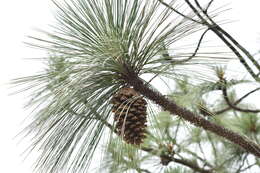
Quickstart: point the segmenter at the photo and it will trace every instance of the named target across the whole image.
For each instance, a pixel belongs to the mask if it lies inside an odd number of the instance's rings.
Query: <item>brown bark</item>
[[[260,157],[260,146],[255,143],[236,133],[232,131],[221,126],[211,122],[196,114],[178,105],[172,100],[170,100],[164,96],[160,93],[152,89],[145,84],[131,69],[127,68],[127,73],[125,73],[122,77],[125,81],[125,82],[134,87],[135,90],[139,92],[144,96],[163,108],[164,110],[168,111],[173,115],[177,115],[195,125],[196,126],[212,132],[219,136],[223,137],[233,143],[238,145],[248,152],[255,155],[255,156]]]

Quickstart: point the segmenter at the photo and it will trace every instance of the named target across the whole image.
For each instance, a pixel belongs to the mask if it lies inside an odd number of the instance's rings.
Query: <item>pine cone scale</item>
[[[147,103],[141,96],[141,95],[131,88],[122,88],[114,95],[110,102],[110,103],[114,105],[112,107],[112,111],[114,114],[114,120],[116,124],[115,126],[118,135],[123,137],[124,141],[130,144],[136,145],[140,145],[143,141],[145,137],[144,133],[145,133],[147,125],[146,126],[147,118],[146,107]]]

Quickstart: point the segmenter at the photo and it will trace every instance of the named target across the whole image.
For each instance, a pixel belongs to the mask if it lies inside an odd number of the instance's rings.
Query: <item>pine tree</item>
[[[190,172],[213,173],[241,172],[259,169],[260,148],[259,144],[260,124],[258,116],[260,111],[253,106],[242,104],[243,100],[259,90],[259,86],[238,99],[236,87],[250,82],[258,85],[260,68],[258,61],[215,21],[220,10],[211,10],[212,0],[203,6],[196,0],[192,2],[188,0],[182,1],[174,0],[169,2],[160,0],[70,0],[59,2],[53,1],[57,10],[56,16],[57,22],[53,27],[53,31],[42,31],[48,38],[29,37],[34,40],[29,45],[44,49],[49,54],[44,60],[47,65],[45,70],[39,74],[14,80],[15,84],[27,86],[21,91],[29,90],[32,95],[28,105],[34,107],[37,111],[30,125],[25,129],[25,133],[34,135],[31,150],[37,149],[41,152],[36,164],[36,171],[45,173],[68,172],[78,173],[88,172],[90,163],[98,148],[103,143],[105,147],[103,160],[97,172],[162,172],[167,173]],[[249,80],[227,79],[228,70],[222,67],[234,58],[238,59],[251,77]],[[231,57],[229,53],[215,51],[203,46],[203,40],[208,32],[214,33],[235,56]],[[186,39],[195,38],[191,46],[177,47]],[[214,104],[210,103],[212,93],[219,97]],[[168,92],[161,92],[162,88],[167,88]]]

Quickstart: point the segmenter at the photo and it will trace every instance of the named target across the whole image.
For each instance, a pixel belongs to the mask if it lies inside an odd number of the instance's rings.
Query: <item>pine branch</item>
[[[178,11],[166,3],[161,0],[158,0],[159,2],[176,13],[188,20],[207,26],[209,30],[210,30],[216,34],[232,51],[238,58],[241,63],[246,69],[253,78],[257,81],[259,81],[258,75],[254,73],[254,72],[244,58],[239,52],[237,49],[241,50],[249,59],[255,65],[259,72],[260,70],[260,66],[259,64],[249,52],[240,44],[228,33],[215,22],[213,20],[208,14],[208,9],[212,3],[214,1],[212,0],[207,5],[206,9],[203,9],[197,0],[195,2],[196,4],[203,13],[207,18],[206,20],[200,13],[192,4],[189,0],[184,0],[187,4],[192,10],[200,20],[200,21],[194,19]],[[233,44],[238,48],[235,48],[232,44]],[[210,23],[208,21],[209,19]]]
[[[192,55],[187,58],[183,60],[173,60],[171,61],[172,58],[174,58],[168,55],[167,56],[166,58],[171,62],[173,62],[175,64],[182,64],[189,61],[196,56],[200,48],[202,42],[206,34],[209,30],[210,29],[206,29],[201,35],[196,47]]]
[[[180,164],[190,168],[201,173],[214,173],[210,170],[207,170],[199,167],[199,166],[188,160],[184,159],[179,159],[175,158],[172,156],[165,155],[161,155],[160,157],[164,157],[168,159],[168,163],[172,161]],[[144,147],[142,147],[138,149],[142,149],[140,150],[147,152],[151,154],[156,155],[160,152],[152,148]],[[114,128],[111,124],[106,121],[104,121],[101,119],[96,119],[102,121],[103,124],[113,132],[116,133],[115,129]],[[141,169],[139,170],[145,172],[149,173],[149,171],[145,169]],[[81,115],[76,114],[77,116],[81,116],[83,118],[87,118]],[[99,115],[96,117],[100,117]],[[207,165],[209,164],[207,163],[206,163]],[[195,154],[194,152],[193,154]],[[198,157],[197,155],[196,157]]]
[[[260,90],[260,88],[257,88],[249,92],[243,96],[233,103],[234,106],[240,103],[241,102],[250,95],[259,90]],[[225,108],[221,110],[217,111],[212,114],[216,115],[221,114],[233,108],[229,107],[226,107],[228,108]]]
[[[190,20],[196,23],[203,24],[201,21],[198,21],[186,15],[185,15],[174,8],[172,7],[168,4],[161,0],[158,0],[160,3],[173,11],[179,15],[185,18],[186,19]]]
[[[247,56],[247,57],[255,66],[258,70],[259,72],[260,70],[260,66],[258,63],[250,53],[240,44],[228,33],[222,28],[208,15],[207,11],[203,9],[197,0],[195,0],[195,3],[207,18],[205,20],[202,16],[198,15],[199,13],[195,8],[189,1],[190,0],[185,0],[186,2],[192,9],[211,30],[228,46],[234,53],[239,59],[242,64],[244,65],[247,70],[252,76],[256,81],[258,81],[260,80],[257,75],[258,74],[255,74],[246,61],[243,57],[237,50],[237,49],[228,42],[223,36],[223,35],[228,38],[231,42],[232,43]],[[207,22],[207,19],[212,23],[211,24]]]
[[[228,97],[227,91],[226,84],[227,83],[225,79],[223,79],[224,86],[222,88],[222,92],[224,99],[228,105],[229,107],[233,109],[241,112],[252,113],[259,113],[260,111],[260,110],[257,110],[245,109],[237,107],[236,105],[232,103]]]
[[[193,124],[198,127],[200,127],[206,130],[208,130],[218,135],[219,136],[223,137],[233,143],[238,145],[244,149],[246,151],[258,157],[260,157],[260,146],[238,134],[230,130],[218,125],[211,122],[188,110],[178,105],[172,100],[170,100],[166,98],[160,93],[148,87],[132,70],[128,68],[128,73],[127,75],[123,75],[122,78],[129,84],[134,87],[135,90],[140,92],[143,95],[158,105],[160,105],[164,110],[169,111],[172,115],[177,115]]]
[[[203,33],[195,51],[190,53],[180,53],[178,64],[167,62],[161,54],[163,42],[167,48],[177,41],[204,28],[200,21],[193,20],[194,14],[188,16],[182,15],[181,20],[175,20],[172,10],[162,10],[161,5],[162,1],[115,1],[75,0],[60,2],[54,1],[58,10],[57,15],[58,25],[53,27],[54,32],[44,32],[48,38],[30,37],[40,42],[31,45],[44,49],[55,57],[46,60],[56,61],[48,65],[47,70],[42,74],[21,79],[16,83],[27,84],[26,89],[33,89],[33,98],[29,105],[39,105],[44,107],[37,112],[27,134],[36,131],[35,140],[32,145],[33,149],[40,145],[41,152],[37,166],[41,172],[81,172],[86,170],[102,135],[104,125],[114,131],[114,127],[108,121],[111,115],[109,101],[119,89],[129,84],[142,94],[173,114],[177,114],[181,117],[198,126],[222,136],[239,145],[247,151],[259,156],[259,146],[228,130],[204,119],[169,100],[143,83],[138,76],[145,74],[156,74],[160,77],[165,75],[170,79],[175,79],[184,76],[196,75],[192,69],[188,74],[189,68],[182,67],[197,64],[204,66],[210,71],[212,66],[218,60],[223,62],[223,56],[217,57],[208,57],[197,55],[198,50],[204,36],[210,28]],[[200,167],[191,161],[183,158],[175,159],[172,153],[168,155],[163,154],[159,156],[166,159],[165,164],[171,161],[187,166],[196,171],[203,172],[210,171]],[[154,149],[140,148],[144,151],[147,151],[157,156],[160,151],[154,153]],[[197,73],[202,75],[197,79],[206,78],[203,70]],[[185,70],[178,71],[179,66]],[[61,58],[62,62],[55,62]],[[176,9],[175,13],[180,13]],[[219,52],[210,52],[216,54]],[[78,118],[79,116],[86,119]]]
[[[242,168],[243,168],[248,155],[249,154],[245,154],[243,158],[241,158],[242,162],[236,172],[236,173],[240,173]]]
[[[146,169],[142,169],[140,168],[136,170],[147,173],[152,173],[148,170]]]
[[[197,159],[204,163],[204,165],[209,166],[207,167],[213,168],[213,165],[212,165],[208,162],[207,161],[205,158],[202,158],[194,152],[191,151],[185,148],[184,147],[183,151],[193,156]],[[179,147],[181,146],[178,144],[174,144]]]
[[[162,155],[159,157],[164,157],[168,159],[168,163],[172,161],[188,167],[192,169],[201,173],[212,173],[212,171],[201,168],[197,165],[188,160],[184,159],[179,159],[166,155]],[[102,122],[103,124],[113,132],[116,133],[115,129],[112,124],[108,123],[106,120],[102,119],[100,115],[96,112],[95,115],[95,119]],[[154,149],[145,147],[144,147],[139,148],[143,151],[150,153],[154,155],[156,155],[160,152]],[[75,115],[80,117],[84,119],[86,119],[88,118],[84,116],[84,112],[83,114],[79,114],[75,112],[71,109],[68,109],[68,111],[69,111]],[[150,173],[148,170],[144,169],[140,169],[139,171]],[[194,152],[193,154],[195,154]],[[207,162],[206,164],[208,164]]]
[[[209,17],[207,18],[213,23],[209,23],[200,13],[191,3],[189,0],[185,0],[185,1],[188,5],[193,11],[203,22],[204,26],[205,25],[219,37],[233,52],[238,58],[240,61],[255,80],[258,81],[259,79],[255,73],[253,71],[246,61],[236,48],[222,35],[225,35],[226,37],[226,34],[222,32],[218,31],[220,30],[220,26],[215,23],[212,18],[207,15],[209,14],[205,14]],[[199,6],[198,1],[195,1],[197,5],[198,6]],[[232,40],[231,41],[232,43]]]
[[[209,8],[212,4],[214,0],[211,0],[208,4],[206,8],[205,9],[206,14],[207,13]]]
[[[190,161],[186,159],[178,159],[173,157],[173,156],[166,155],[162,155],[159,157],[164,157],[168,159],[168,163],[172,161],[180,164],[190,168],[201,173],[212,173],[212,171],[201,168],[197,165]],[[116,133],[115,129],[112,124],[108,123],[107,121],[102,119],[100,115],[97,113],[95,113],[95,119],[102,122],[103,124],[113,132]],[[151,148],[146,147],[142,147],[138,149],[142,149],[140,150],[147,152],[151,154],[156,155],[160,152],[156,150]],[[70,109],[68,109],[69,111],[75,115],[80,117],[84,119],[86,119],[88,118],[84,116],[84,112],[83,114],[79,114]],[[149,173],[149,171],[145,169],[140,169],[140,171]],[[189,152],[191,153],[197,157],[200,157],[195,154],[195,153]],[[209,166],[207,162],[206,165],[208,165]],[[203,161],[203,159],[200,160]],[[211,165],[210,165],[211,167],[213,166]]]
[[[214,22],[212,18],[208,15],[207,10],[205,10],[203,9],[198,1],[199,0],[195,0],[195,2],[199,8],[207,18],[211,21],[214,26],[216,26],[217,29],[224,35],[233,43],[248,57],[258,70],[260,73],[260,66],[259,64],[249,52],[250,51],[246,51],[248,50],[246,49],[240,44],[228,33],[221,27]]]
[[[252,167],[257,165],[257,162],[254,163],[249,165],[243,169],[240,170],[240,172],[243,172],[251,168]]]
[[[173,161],[177,163],[180,163],[181,164],[189,167],[196,171],[200,172],[201,173],[213,173],[213,172],[212,170],[208,170],[201,168],[195,164],[191,162],[190,162],[187,160],[173,158]]]
[[[173,60],[174,57],[171,57],[168,53],[167,51],[167,53],[162,55],[165,59],[166,60],[172,64],[173,65],[182,64],[191,60],[192,60],[192,58],[196,57],[197,54],[200,48],[202,42],[206,34],[209,30],[210,29],[206,29],[201,35],[196,47],[193,53],[192,54],[192,55],[185,59],[181,60]],[[160,75],[160,73],[157,73],[157,74],[152,77],[154,78],[151,78],[149,82],[150,82]],[[165,46],[164,49],[166,49]]]
[[[166,159],[168,163],[172,161],[176,163],[178,163],[185,166],[190,168],[195,171],[197,171],[201,173],[213,173],[213,171],[212,170],[204,169],[200,167],[196,164],[186,159],[182,159],[174,158],[173,156],[165,155],[160,155],[160,157]],[[158,153],[159,152],[151,148],[143,147],[140,149],[142,150],[152,154],[157,155]]]

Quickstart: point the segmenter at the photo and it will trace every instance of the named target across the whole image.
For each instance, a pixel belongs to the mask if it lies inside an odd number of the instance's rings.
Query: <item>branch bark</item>
[[[196,126],[212,132],[219,136],[223,137],[233,143],[238,145],[244,149],[246,151],[258,157],[260,157],[260,146],[255,143],[236,133],[219,125],[213,123],[190,111],[178,105],[172,100],[167,99],[167,98],[160,93],[152,89],[145,84],[142,79],[137,76],[130,68],[128,68],[127,73],[128,74],[122,75],[122,77],[125,81],[125,82],[134,87],[135,90],[139,92],[144,96],[163,108],[165,110],[170,112],[171,114],[180,116],[182,118],[188,121]]]

